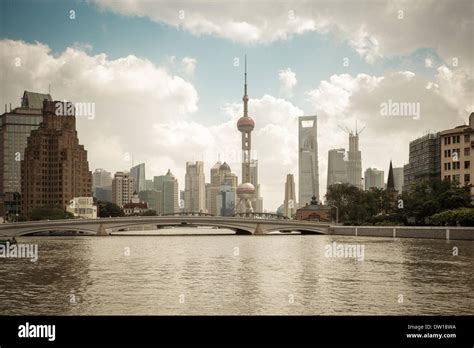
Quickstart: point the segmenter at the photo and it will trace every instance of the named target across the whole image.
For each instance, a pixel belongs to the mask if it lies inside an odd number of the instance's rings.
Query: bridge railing
[[[249,218],[259,219],[276,220],[289,220],[289,218],[285,216],[277,214],[272,213],[258,212],[248,212],[246,213],[236,213],[232,216],[236,217]]]
[[[209,213],[199,212],[176,212],[174,213],[162,214],[158,216],[178,216],[176,217],[183,216],[204,216],[213,217],[214,215]]]

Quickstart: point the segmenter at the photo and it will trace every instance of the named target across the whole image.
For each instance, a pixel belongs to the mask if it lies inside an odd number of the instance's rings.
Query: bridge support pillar
[[[108,236],[109,234],[107,233],[105,228],[103,224],[100,224],[97,234],[97,236]]]
[[[260,225],[260,223],[257,223],[254,233],[254,235],[263,235],[263,231]]]

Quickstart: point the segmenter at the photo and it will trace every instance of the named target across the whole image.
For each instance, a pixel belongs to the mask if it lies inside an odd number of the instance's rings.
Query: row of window
[[[456,144],[461,142],[461,136],[459,135],[455,135],[453,136],[448,136],[444,137],[444,143],[445,145]],[[469,142],[470,140],[470,134],[465,134],[464,137],[464,142]]]
[[[453,175],[446,175],[445,174],[444,179],[447,180],[455,182],[460,183],[460,174],[457,174]],[[470,174],[464,174],[464,184],[466,184],[470,183]]]
[[[444,150],[444,157],[446,158],[450,157],[456,153],[459,158],[460,150],[459,148],[456,149],[450,149]],[[464,156],[470,156],[470,148],[464,148]]]
[[[452,162],[444,163],[444,170],[459,170],[461,162],[459,161],[457,162]],[[470,161],[464,161],[464,169],[470,169]]]

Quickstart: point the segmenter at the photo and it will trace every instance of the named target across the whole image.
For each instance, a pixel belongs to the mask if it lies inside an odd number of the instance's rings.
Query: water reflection
[[[35,264],[26,259],[0,259],[0,314],[301,314],[309,315],[362,314],[473,314],[474,303],[472,271],[474,256],[472,242],[432,240],[334,236],[228,236],[158,236],[82,237],[22,237],[21,242],[39,244],[39,259]],[[352,258],[329,258],[325,256],[325,246],[335,241],[339,243],[364,244],[366,258],[362,262]],[[453,245],[459,247],[459,256],[452,256]],[[71,294],[76,302],[71,304]]]

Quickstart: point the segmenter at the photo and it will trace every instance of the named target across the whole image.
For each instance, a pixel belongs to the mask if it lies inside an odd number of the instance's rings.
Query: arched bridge
[[[328,224],[307,221],[279,219],[266,219],[255,217],[251,218],[241,217],[201,216],[153,216],[125,217],[90,219],[76,219],[10,223],[0,224],[0,236],[28,235],[40,232],[59,231],[74,231],[90,233],[101,235],[107,235],[112,232],[134,227],[148,225],[152,225],[158,228],[166,227],[201,226],[207,226],[223,228],[233,230],[238,234],[264,234],[276,231],[298,231],[304,234],[327,234],[329,226]]]

